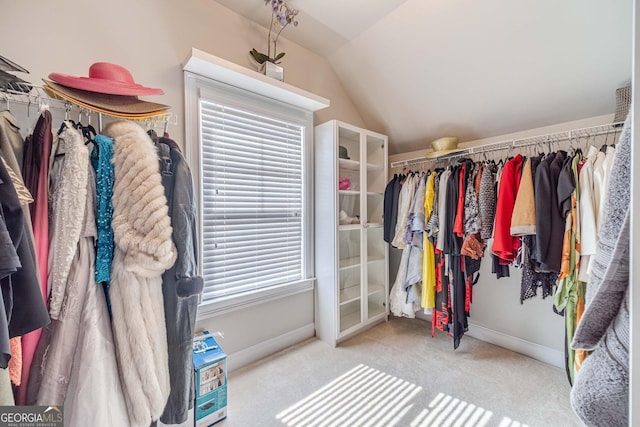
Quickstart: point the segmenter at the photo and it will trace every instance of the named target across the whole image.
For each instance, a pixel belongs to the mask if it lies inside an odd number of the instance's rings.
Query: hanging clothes
[[[91,156],[91,161],[96,177],[96,193],[97,229],[95,281],[102,284],[105,295],[108,312],[111,316],[111,307],[109,293],[111,268],[115,246],[112,226],[113,210],[112,198],[115,178],[112,160],[113,154],[113,140],[105,135],[97,135],[94,139],[94,146]]]
[[[23,211],[4,162],[0,162],[0,218],[2,218],[0,229],[0,236],[2,243],[2,274],[0,274],[0,281],[2,288],[0,295],[0,404],[10,406],[15,404],[11,387],[9,367],[12,357],[12,342],[9,333],[8,323],[12,309],[11,276],[23,267],[17,251],[17,246],[22,236],[23,225],[21,216]]]
[[[394,199],[394,188],[399,178],[396,173],[391,180],[386,185],[383,200],[383,238],[385,242],[390,243],[393,239],[394,236],[392,235],[395,230],[395,221],[392,221],[394,206],[397,209],[397,199]],[[396,211],[397,216],[397,210]]]
[[[527,299],[535,297],[538,293],[538,289],[542,289],[541,297],[544,299],[552,294],[556,284],[558,273],[538,272],[531,259],[532,254],[535,252],[535,235],[522,236],[522,248],[523,252],[522,275],[520,299],[521,305]]]
[[[625,123],[618,147],[601,219],[601,236],[596,254],[593,258],[593,267],[587,289],[586,310],[576,330],[572,347],[592,351],[576,375],[571,394],[572,408],[586,425],[628,426],[629,401],[630,295],[630,265],[629,250],[631,209],[631,115]]]
[[[482,225],[481,232],[481,238],[485,241],[493,237],[493,229],[496,201],[496,168],[494,162],[485,164],[480,181],[479,196],[478,196],[480,220]]]
[[[491,253],[490,255],[492,264],[492,268],[491,272],[495,274],[497,279],[504,277],[510,277],[509,265],[505,263],[495,254]],[[495,191],[496,197],[495,199],[496,207],[498,202],[497,197],[498,192],[499,194],[499,187],[501,180],[502,174],[504,167],[501,160],[496,169],[494,186],[495,186]],[[493,223],[493,233],[495,233],[495,212],[494,210]],[[495,236],[492,234],[492,238]]]
[[[595,197],[594,178],[594,164],[599,152],[595,147],[590,146],[584,164],[579,174],[580,192],[580,203],[579,208],[581,228],[581,255],[579,276],[579,280],[586,283],[589,279],[589,271],[590,257],[595,255],[598,240],[597,233],[597,213]]]
[[[81,134],[69,124],[57,140],[56,155],[62,155],[61,160],[54,163],[51,173],[55,178],[51,180],[52,192],[52,236],[50,247],[51,263],[49,271],[49,282],[50,290],[49,311],[52,319],[58,319],[60,314],[71,267],[82,232],[83,211],[87,197],[87,174],[89,162],[89,152]]]
[[[605,156],[602,162],[602,173],[600,193],[600,199],[598,209],[598,217],[601,218],[604,213],[604,208],[605,200],[607,196],[609,190],[608,185],[611,175],[612,168],[616,155],[616,147],[609,145],[611,146],[606,146]]]
[[[453,347],[457,349],[464,334],[468,329],[468,320],[472,297],[472,287],[476,279],[475,274],[479,269],[480,263],[472,258],[463,255],[462,250],[465,239],[464,229],[465,219],[465,212],[473,213],[473,208],[467,204],[472,203],[475,195],[474,175],[475,171],[475,166],[473,162],[467,159],[462,161],[459,172],[457,202],[456,234],[453,240],[454,246],[451,256],[451,270],[453,281],[450,285],[452,292],[453,338]],[[471,191],[466,190],[471,187]]]
[[[42,183],[43,177],[48,179],[48,165],[51,147],[53,139],[51,128],[51,123],[52,119],[50,111],[46,109],[41,112],[36,124],[33,133],[25,139],[25,146],[22,167],[22,174],[26,187],[34,197],[35,203],[29,206],[32,220],[34,224],[34,234],[36,227],[36,207],[39,205],[48,206],[48,197],[42,197],[47,195],[48,188],[48,181]],[[47,185],[46,187],[42,187],[43,183]]]
[[[451,173],[451,171],[448,167],[446,170],[440,173],[437,204],[438,208],[438,225],[437,227],[439,231],[437,236],[437,240],[435,245],[438,250],[442,251],[444,248],[445,236],[445,232],[447,213],[446,198],[448,183]]]
[[[418,181],[415,176],[412,175],[407,177],[403,185],[399,196],[398,207],[398,215],[394,237],[392,241],[392,245],[397,248],[402,249],[406,248],[407,244],[404,239],[404,235],[407,227],[408,217]]]
[[[445,224],[443,228],[444,236],[444,247],[443,252],[447,255],[451,255],[455,253],[456,241],[457,236],[454,229],[456,219],[458,212],[459,192],[460,174],[461,166],[457,165],[450,168],[450,175],[447,184],[445,196],[446,196],[446,213],[444,216],[445,220]]]
[[[435,275],[435,304],[432,314],[432,325],[431,332],[434,337],[436,329],[448,333],[450,330],[449,326],[452,321],[452,312],[450,291],[449,284],[449,277],[446,264],[446,256],[442,250],[444,247],[446,229],[447,207],[447,197],[448,181],[451,175],[451,170],[448,168],[439,174],[437,194],[437,204],[435,210],[438,215],[438,222],[436,238],[436,243],[434,251]]]
[[[400,174],[395,181],[393,186],[392,201],[392,206],[390,219],[389,224],[389,243],[391,244],[395,235],[396,228],[397,224],[398,210],[399,198],[402,187],[402,183],[406,180],[406,176]]]
[[[111,324],[104,293],[100,286],[90,279],[87,288],[82,314],[80,332],[64,404],[65,412],[65,422],[72,426],[88,425],[96,427],[128,426],[130,422],[118,373],[115,344],[113,338]]]
[[[407,302],[407,293],[405,285],[406,281],[410,254],[411,247],[403,249],[397,276],[390,291],[389,302],[390,313],[398,317],[415,318],[415,312],[419,309],[419,305]]]
[[[458,311],[457,302],[458,293],[464,284],[460,257],[456,253],[459,238],[455,231],[456,217],[459,211],[458,207],[459,203],[460,189],[460,176],[463,169],[463,165],[457,165],[452,167],[451,174],[447,184],[446,203],[446,209],[450,214],[446,216],[445,227],[445,242],[444,246],[445,262],[445,273],[448,277],[448,290],[449,304],[451,311],[451,315],[449,318],[448,331],[452,335],[454,342],[454,349],[458,344],[460,331],[458,327],[457,318]]]
[[[25,179],[25,184],[34,197],[34,203],[29,205],[33,227],[36,256],[40,278],[42,298],[46,305],[48,298],[49,241],[49,164],[53,138],[51,129],[52,125],[52,117],[49,109],[44,109],[38,118],[32,135],[25,140],[25,155],[23,161],[23,175]],[[20,382],[13,382],[17,385],[21,385],[23,379],[28,382],[34,354],[42,333],[40,328],[21,337],[21,371]]]
[[[419,304],[421,299],[418,299],[420,288],[413,288],[416,283],[420,282],[423,276],[423,235],[425,226],[424,205],[425,188],[426,176],[417,177],[418,183],[408,216],[406,230],[403,239],[410,249],[407,274],[404,284],[405,291],[407,294],[406,302]]]
[[[541,161],[536,171],[535,182],[536,230],[535,251],[530,258],[535,262],[538,271],[559,273],[562,255],[562,244],[564,232],[565,219],[562,214],[558,201],[557,190],[558,178],[568,154],[564,150],[549,155]]]
[[[519,153],[511,160],[506,163],[500,180],[495,219],[494,239],[492,248],[492,252],[499,257],[501,263],[505,264],[509,264],[514,261],[520,244],[520,239],[511,235],[511,220],[513,213],[516,197],[520,183],[521,169],[523,158]]]
[[[177,251],[177,259],[173,266],[162,274],[162,285],[167,332],[170,390],[166,406],[160,420],[166,424],[179,424],[187,421],[188,411],[193,405],[194,390],[192,353],[196,314],[199,301],[198,295],[202,292],[204,284],[202,277],[198,276],[197,243],[197,221],[194,189],[190,170],[176,143],[168,138],[159,138],[156,144],[158,150],[162,180],[168,204],[168,210],[173,231],[173,241]]]
[[[407,232],[407,228],[413,222],[408,219],[415,204],[416,186],[420,184],[421,178],[415,174],[409,174],[403,184],[399,197],[398,220],[393,244],[397,247],[402,246],[403,251],[398,272],[390,293],[390,310],[394,315],[415,318],[415,313],[420,307],[421,297],[419,293],[420,288],[413,285],[421,281],[422,274],[422,249],[406,242],[413,242],[412,232]]]
[[[525,160],[517,193],[514,204],[514,207],[510,223],[510,233],[512,236],[535,235],[536,230],[535,198],[531,163],[532,161],[530,158]]]
[[[570,157],[566,160],[558,180],[557,194],[559,203],[562,208],[562,213],[566,218],[560,274],[558,278],[558,286],[554,299],[554,306],[559,312],[564,311],[565,323],[566,344],[565,348],[566,370],[570,383],[573,383],[574,374],[575,352],[570,346],[576,326],[576,312],[578,300],[577,291],[577,269],[579,269],[579,254],[580,248],[578,214],[577,209],[579,202],[578,163],[582,156],[576,155],[572,158]]]
[[[0,201],[8,231],[11,235],[22,266],[13,274],[2,279],[2,290],[6,314],[8,321],[8,332],[10,338],[21,336],[36,330],[49,323],[49,317],[42,296],[42,286],[36,258],[36,251],[31,217],[28,205],[34,200],[23,182],[17,158],[23,158],[23,141],[20,135],[17,120],[7,111],[1,111],[0,116],[0,155],[5,173],[3,180],[6,184],[4,194]],[[3,391],[7,390],[5,385],[0,385],[0,403],[13,404],[13,395],[9,399]],[[20,387],[17,394],[17,404],[24,404],[26,400],[26,387]],[[23,366],[30,365],[29,354],[23,354]],[[5,372],[1,372],[1,380],[5,379]],[[8,371],[6,377],[8,381]]]
[[[449,277],[446,273],[445,256],[442,251],[435,249],[434,256],[436,266],[435,270],[436,274],[436,286],[435,305],[432,316],[432,336],[435,336],[435,330],[437,329],[443,332],[449,332],[449,326],[451,322],[452,314],[451,300],[449,292]]]
[[[423,234],[426,227],[426,217],[424,208],[425,202],[426,184],[427,176],[422,174],[419,179],[411,209],[409,213],[405,235],[405,241],[406,243],[419,248],[423,248]]]
[[[69,287],[66,299],[74,304],[67,304],[62,317],[55,325],[55,332],[46,361],[43,386],[45,390],[40,389],[40,398],[44,401],[55,401],[53,397],[64,390],[65,421],[70,425],[90,425],[94,427],[106,427],[130,424],[116,365],[116,352],[113,340],[110,321],[103,290],[95,282],[96,241],[98,233],[94,213],[96,206],[96,193],[94,171],[88,168],[86,212],[82,236],[78,246],[77,256],[74,260],[70,277],[77,277],[77,286]],[[51,367],[63,376],[64,384],[57,384],[53,381],[46,381],[46,376],[52,376]],[[56,336],[60,339],[61,348],[57,349]],[[72,358],[68,361],[59,356],[66,355]]]
[[[604,187],[605,174],[604,169],[604,161],[606,157],[606,153],[594,147],[592,148],[595,152],[590,150],[589,155],[592,156],[593,162],[593,193],[594,211],[596,215],[596,226],[599,227],[599,219],[602,214],[600,210],[601,202],[604,202],[604,192],[607,190]]]
[[[476,178],[480,172],[480,166],[474,167],[474,168],[465,189],[464,216],[463,235],[465,236],[471,234],[478,234],[482,227],[479,210],[478,196],[476,192],[476,188],[475,184]]]
[[[115,174],[113,198],[113,223],[115,248],[110,287],[113,333],[116,346],[119,372],[131,426],[147,427],[162,415],[170,392],[167,339],[161,276],[176,261],[176,250],[172,240],[172,230],[157,160],[155,148],[145,131],[133,122],[111,122],[103,132],[115,141],[113,159]]]
[[[10,322],[13,308],[12,276],[23,267],[19,256],[18,247],[20,240],[24,240],[24,224],[22,216],[25,213],[22,208],[20,199],[14,188],[11,177],[4,162],[0,162],[0,210],[2,214],[4,228],[7,232],[4,236],[5,246],[3,257],[8,263],[3,268],[6,272],[0,276],[2,287],[2,294],[0,312],[2,318],[0,322],[1,327],[0,336],[0,404],[10,406],[14,405],[14,398],[11,387],[11,378],[12,374],[9,370],[11,361],[15,355],[13,350],[16,346],[15,337],[11,338],[8,321]]]
[[[60,193],[71,190],[63,185],[63,174],[70,172],[70,163],[75,161],[74,151],[84,152],[85,156],[84,161],[85,173],[78,177],[78,181],[84,180],[84,199],[73,213],[80,217],[81,231],[68,272],[61,303],[62,308],[57,319],[52,320],[50,340],[44,352],[42,360],[37,360],[35,366],[41,368],[41,378],[36,403],[38,405],[60,405],[64,404],[73,365],[74,355],[77,347],[79,334],[82,327],[81,318],[88,287],[93,285],[92,275],[94,274],[96,225],[94,209],[95,203],[95,179],[88,163],[88,151],[76,129],[67,129],[61,136],[61,142],[58,146],[58,153],[65,153],[55,160],[66,164],[60,168],[53,168],[61,175],[53,176],[55,192],[51,195],[54,200],[59,200]],[[52,240],[64,238],[65,230],[55,228]],[[70,133],[76,133],[78,138],[71,138]],[[81,147],[72,147],[78,140]]]
[[[54,401],[59,405],[63,403],[69,376],[70,365],[74,354],[64,353],[65,339],[71,344],[67,351],[72,350],[78,334],[78,330],[60,339],[60,332],[56,333],[57,325],[56,321],[60,316],[67,293],[67,285],[76,294],[80,285],[84,285],[85,281],[77,270],[77,259],[78,245],[82,238],[86,209],[88,172],[88,150],[80,133],[68,123],[52,145],[49,162],[49,184],[51,215],[49,251],[51,255],[48,276],[48,282],[52,291],[55,284],[58,311],[51,324],[44,328],[33,353],[31,365],[33,368],[25,378],[26,404],[33,405],[37,404],[42,387],[42,383],[54,380],[53,384],[49,383],[47,392],[52,391],[46,397],[55,397]],[[81,287],[79,299],[75,297],[68,300],[71,307],[64,305],[66,311],[71,311],[69,322],[63,324],[63,330],[73,324],[78,315],[73,311],[80,310],[83,300]],[[62,352],[53,357],[54,363],[48,370],[52,374],[45,379],[45,364],[54,335],[56,344],[53,353]],[[61,379],[60,384],[55,381],[59,374]],[[74,235],[78,236],[76,241]]]
[[[538,293],[538,289],[542,289],[541,295],[543,299],[553,294],[558,274],[539,271],[537,269],[536,263],[532,260],[532,256],[535,252],[536,238],[536,233],[531,234],[526,234],[522,236],[522,273],[520,299],[522,305],[526,299],[535,297]],[[531,195],[533,198],[533,206],[529,209],[535,209],[535,188],[533,184],[533,179],[542,160],[542,156],[537,156],[529,159],[532,190],[528,189],[529,185],[525,179],[528,174],[523,168],[523,175],[516,202],[516,208],[521,199],[524,203],[524,207],[531,206]],[[537,231],[535,220],[535,210],[534,211],[534,224],[522,224],[530,231]],[[521,191],[524,191],[526,196],[520,197]]]
[[[436,173],[431,173],[428,177],[425,188],[424,205],[425,219],[426,217],[425,231],[423,234],[423,269],[422,292],[422,296],[421,307],[428,309],[433,309],[435,305],[435,259],[434,246],[431,239],[433,235],[435,222],[431,222],[432,215],[436,215],[434,207]]]
[[[21,140],[16,119],[7,111],[1,111],[0,116],[0,156],[6,168],[5,182],[12,184],[13,190],[7,189],[8,195],[2,200],[3,205],[11,198],[11,194],[15,194],[18,205],[11,208],[11,217],[17,218],[15,223],[9,221],[9,214],[5,210],[5,219],[9,233],[13,232],[14,225],[20,229],[15,229],[16,235],[17,252],[22,265],[19,270],[4,282],[11,293],[9,301],[5,299],[5,304],[9,303],[11,307],[21,307],[21,310],[10,310],[9,333],[11,337],[22,335],[37,329],[49,323],[49,318],[41,296],[41,290],[36,260],[33,232],[28,206],[29,200],[33,201],[20,176],[20,171],[13,148],[21,147]],[[12,283],[21,284],[13,287]]]

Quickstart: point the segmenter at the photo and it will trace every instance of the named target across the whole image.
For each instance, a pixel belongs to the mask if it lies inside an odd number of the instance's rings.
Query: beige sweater
[[[533,180],[530,159],[527,159],[523,169],[518,191],[515,202],[514,209],[512,214],[510,231],[512,236],[532,235],[536,235],[536,219],[535,204]]]

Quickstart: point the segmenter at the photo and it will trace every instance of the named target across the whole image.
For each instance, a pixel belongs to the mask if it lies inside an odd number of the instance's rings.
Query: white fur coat
[[[120,121],[107,126],[103,133],[114,139],[114,151],[113,158],[115,177],[113,196],[113,224],[115,248],[111,274],[110,294],[112,309],[112,326],[118,361],[118,368],[130,420],[131,427],[147,427],[162,414],[170,391],[168,365],[168,356],[161,276],[164,271],[172,266],[176,258],[176,252],[172,239],[172,230],[155,147],[143,128],[132,122]]]

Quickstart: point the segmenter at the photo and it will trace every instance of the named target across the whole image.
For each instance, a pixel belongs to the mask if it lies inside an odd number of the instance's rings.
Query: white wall
[[[510,277],[498,279],[491,272],[490,258],[484,257],[482,264],[479,282],[474,286],[469,331],[470,335],[531,356],[560,367],[564,367],[564,318],[554,313],[552,297],[548,297],[544,300],[540,297],[527,300],[521,306],[520,296],[521,271],[510,266]],[[468,147],[509,140],[611,123],[614,115],[605,115],[541,128],[462,143],[460,147]],[[401,251],[393,249],[391,253],[390,283],[394,282],[397,272]],[[428,150],[424,150],[411,152],[390,156],[390,163],[403,160],[422,157]],[[391,169],[391,174],[401,169]]]
[[[113,0],[109,1],[83,0],[36,1],[3,1],[0,17],[0,40],[4,40],[1,54],[30,70],[31,74],[19,76],[36,84],[53,71],[86,77],[91,63],[102,61],[117,63],[129,69],[138,83],[164,89],[165,95],[147,99],[171,105],[179,120],[177,126],[171,126],[168,131],[180,145],[184,146],[184,98],[182,64],[193,46],[248,68],[253,68],[248,51],[254,47],[262,51],[266,46],[266,30],[211,0]],[[234,360],[248,362],[262,350],[274,351],[296,340],[313,335],[313,292],[307,292],[198,322],[198,327],[223,331],[226,335],[221,344],[230,356],[230,364],[234,359],[234,352],[241,355]],[[362,127],[364,123],[328,62],[312,52],[281,38],[278,47],[288,53],[283,63],[286,82],[331,100],[331,107],[315,114],[316,123],[337,119]],[[271,13],[262,0],[256,0],[256,7],[263,9],[265,14]],[[276,338],[284,335],[285,339],[279,343]],[[288,28],[283,35],[296,28]]]

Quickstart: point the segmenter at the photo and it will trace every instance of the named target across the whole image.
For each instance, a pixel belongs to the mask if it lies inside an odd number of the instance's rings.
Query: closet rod
[[[7,109],[10,110],[10,103],[27,104],[28,106],[31,104],[37,105],[41,103],[45,103],[50,105],[50,107],[68,110],[74,107],[81,108],[67,101],[51,97],[46,93],[43,87],[27,83],[20,83],[21,88],[22,87],[30,88],[28,92],[5,88],[0,88],[1,99],[5,101],[7,105]]]
[[[537,145],[549,144],[583,138],[587,138],[610,134],[615,134],[621,132],[623,123],[618,122],[609,124],[588,127],[523,138],[507,140],[481,145],[464,148],[459,151],[441,156],[431,158],[429,157],[422,157],[392,162],[391,167],[407,166],[412,165],[430,162],[435,162],[467,156],[508,149]]]

